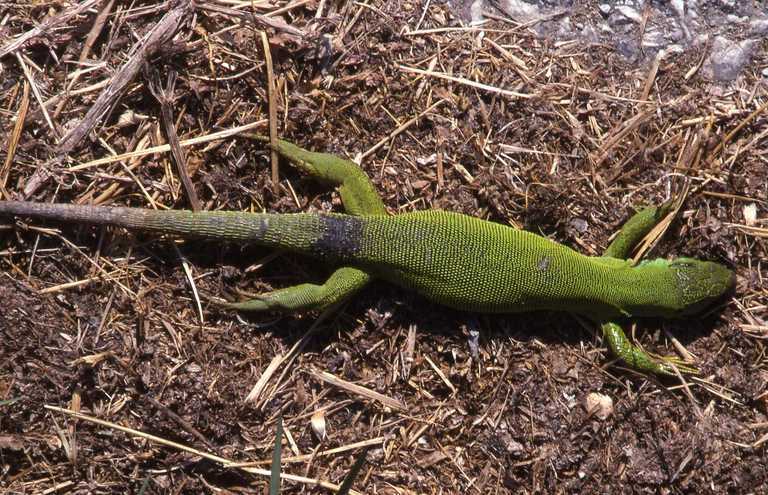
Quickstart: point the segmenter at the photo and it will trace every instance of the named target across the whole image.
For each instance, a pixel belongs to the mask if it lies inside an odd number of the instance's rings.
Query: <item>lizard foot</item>
[[[601,325],[604,336],[613,353],[627,364],[632,369],[640,372],[671,376],[676,376],[680,374],[698,374],[698,370],[690,364],[674,356],[659,356],[648,353],[641,348],[635,345],[628,339],[619,325],[613,322],[608,322]]]
[[[665,356],[649,355],[654,364],[654,369],[648,370],[658,374],[676,376],[679,374],[686,375],[695,375],[699,374],[698,368],[687,362],[675,356]]]

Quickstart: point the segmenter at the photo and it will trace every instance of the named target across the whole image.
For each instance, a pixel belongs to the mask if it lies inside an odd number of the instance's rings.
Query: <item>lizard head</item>
[[[718,263],[682,257],[668,262],[676,280],[680,306],[678,314],[682,316],[695,314],[704,310],[714,302],[733,289],[735,285],[735,276],[733,271]]]

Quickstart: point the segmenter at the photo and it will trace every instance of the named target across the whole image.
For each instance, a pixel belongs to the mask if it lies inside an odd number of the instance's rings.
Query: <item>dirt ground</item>
[[[279,163],[279,183],[272,182],[270,153],[250,133],[268,133],[271,107],[277,134],[308,148],[361,160],[392,214],[437,207],[527,229],[596,256],[635,208],[686,195],[680,212],[649,257],[691,256],[723,263],[737,272],[737,291],[701,319],[639,322],[628,330],[640,344],[658,354],[690,353],[701,373],[682,379],[637,375],[614,362],[593,325],[564,313],[488,316],[445,309],[399,288],[376,282],[334,312],[292,316],[235,314],[210,304],[209,297],[233,298],[326,277],[329,269],[305,258],[257,248],[18,218],[0,218],[0,491],[13,493],[265,493],[271,454],[279,418],[287,431],[282,472],[305,478],[283,481],[283,493],[330,493],[366,446],[371,450],[353,489],[361,493],[768,493],[768,317],[768,111],[768,79],[760,75],[768,63],[768,41],[764,41],[747,71],[731,84],[715,85],[699,74],[704,48],[669,55],[657,64],[629,65],[608,46],[540,39],[528,26],[497,16],[481,28],[464,28],[445,2],[160,2],[84,1],[89,8],[69,16],[73,5],[57,0],[0,5],[0,143],[0,192],[4,199],[182,209],[194,203],[181,177],[188,175],[201,208],[285,212],[341,210],[338,194]],[[171,72],[177,74],[173,101],[162,108],[150,89],[163,89]],[[612,402],[604,411],[586,408],[588,396]],[[151,147],[181,141],[183,154]],[[267,34],[272,67],[266,64],[261,29]],[[24,33],[25,42],[5,50]]]

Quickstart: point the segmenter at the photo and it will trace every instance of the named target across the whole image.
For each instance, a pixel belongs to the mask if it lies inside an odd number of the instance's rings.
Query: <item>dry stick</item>
[[[401,65],[397,67],[403,71],[437,78],[447,80],[486,91],[516,98],[531,98],[536,95],[522,93],[510,90],[500,88],[482,83],[477,82],[464,78],[452,76],[441,72],[426,71],[421,69]]]
[[[281,463],[294,463],[303,462],[313,457],[327,456],[352,450],[355,450],[381,444],[385,442],[386,436],[380,436],[375,438],[353,443],[330,449],[317,452],[313,454],[308,454],[285,457],[281,458]],[[233,464],[232,467],[244,467],[270,464],[272,460],[265,460]]]
[[[87,285],[94,281],[105,280],[105,277],[117,276],[122,274],[122,270],[115,270],[110,272],[105,272],[105,274],[70,282],[48,287],[37,291],[38,294],[45,294],[56,293],[73,288]]]
[[[590,89],[578,87],[571,83],[563,83],[551,82],[553,83],[548,83],[542,86],[542,91],[545,92],[551,87],[559,87],[585,94],[595,98],[632,103],[641,103],[645,104],[650,103],[654,103],[653,101],[641,100],[602,93]]]
[[[41,108],[45,120],[54,136],[58,137],[58,132],[46,108],[42,97],[31,73],[21,54],[17,52],[16,55],[18,62],[22,69],[36,99]]]
[[[657,75],[661,60],[663,57],[663,50],[657,53],[654,59],[645,82],[643,90],[641,94],[641,100],[648,100],[651,91]],[[644,16],[644,21],[648,17]]]
[[[45,409],[65,414],[81,420],[113,429],[163,445],[193,454],[222,464],[224,468],[236,467],[238,463],[222,457],[204,452],[173,441],[137,430],[60,407],[49,405],[44,405]],[[339,490],[340,486],[332,483],[316,479],[283,473],[280,473],[281,479],[297,482],[314,486],[318,486],[335,491]],[[240,469],[249,473],[268,477],[272,474],[269,470],[252,467],[240,467]],[[351,490],[349,494],[360,495],[357,491]]]
[[[107,3],[97,15],[92,27],[88,34],[79,58],[80,63],[85,62],[90,54],[93,47],[102,31],[104,26],[112,11],[115,1],[116,0],[109,0]]]
[[[58,239],[80,255],[89,263],[93,266],[96,271],[100,272],[104,280],[112,281],[122,289],[131,297],[135,298],[136,294],[117,280],[117,277],[113,277],[113,274],[124,274],[125,270],[111,262],[105,260],[105,263],[113,268],[113,272],[108,272],[84,253],[82,249],[60,234],[58,230],[33,226],[28,224],[27,229],[32,232],[53,236]],[[36,250],[34,249],[29,252],[34,256]]]
[[[192,3],[188,0],[181,2],[173,9],[163,16],[157,24],[132,48],[127,61],[117,72],[107,88],[101,93],[80,123],[62,139],[57,148],[57,155],[62,156],[68,154],[82,141],[91,130],[116,102],[128,85],[133,81],[143,65],[149,58],[168,44],[178,30],[184,20],[192,12]]]
[[[454,396],[457,392],[456,388],[445,374],[440,368],[429,356],[430,355],[425,354],[424,357],[427,362],[443,382],[451,391]]]
[[[768,228],[755,227],[746,225],[730,223],[726,223],[725,225],[731,228],[737,229],[746,235],[754,236],[755,237],[768,238]]]
[[[0,49],[0,59],[8,54],[17,50],[30,42],[52,30],[56,26],[65,23],[70,19],[98,4],[102,0],[87,0],[82,3],[71,8],[59,14],[46,19],[36,27],[20,36],[15,40],[8,43]]]
[[[101,93],[86,114],[82,121],[61,140],[56,149],[56,156],[48,165],[60,163],[87,135],[99,122],[113,106],[150,56],[158,51],[173,38],[182,22],[192,10],[191,0],[182,0],[175,8],[170,11],[132,48],[127,61],[118,71],[107,86]],[[49,176],[46,166],[39,166],[24,186],[23,194],[25,198],[29,198],[39,189]]]
[[[176,74],[173,70],[168,73],[167,83],[165,87],[161,87],[156,78],[152,79],[149,85],[150,91],[155,97],[161,105],[161,111],[162,121],[168,142],[170,146],[175,165],[192,210],[196,212],[203,210],[188,172],[187,159],[180,145],[178,135],[174,123],[173,113],[171,107],[174,100],[174,95]]]
[[[170,145],[165,144],[125,153],[118,155],[110,156],[94,160],[67,168],[66,171],[70,172],[74,172],[92,168],[102,165],[136,157],[140,157],[152,154],[170,151]],[[205,136],[201,136],[181,141],[180,146],[185,147],[217,140],[227,138],[240,133],[260,126],[267,122],[266,120],[259,120],[250,123],[216,132]]]
[[[282,7],[269,12],[265,15],[268,17],[273,17],[297,8],[306,4],[313,2],[315,0],[299,0],[294,2],[290,3]]]
[[[407,381],[410,376],[412,367],[414,360],[414,353],[416,341],[417,327],[413,323],[409,327],[405,348],[401,355],[402,355],[402,370],[401,377]]]
[[[203,210],[188,172],[187,159],[180,145],[174,122],[171,106],[174,100],[174,96],[176,73],[172,70],[168,74],[167,84],[165,88],[161,87],[156,76],[148,75],[150,91],[160,103],[162,120],[166,133],[166,137],[170,145],[174,163],[191,207],[192,211],[197,212]],[[181,261],[182,267],[190,286],[197,311],[198,318],[201,325],[204,324],[202,305],[190,264],[178,246],[173,242],[173,247],[178,257]]]
[[[267,88],[269,119],[271,177],[272,181],[273,191],[275,195],[279,194],[279,170],[278,166],[279,160],[277,150],[278,145],[277,126],[277,107],[275,99],[275,85],[271,54],[268,37],[264,31],[261,31],[261,38],[266,66],[267,78]]]
[[[0,193],[7,199],[11,199],[5,188],[15,153],[18,146],[23,128],[25,119],[28,111],[30,98],[29,99],[30,84],[26,80],[24,84],[22,97],[17,115],[15,124],[8,143],[7,150],[6,159],[2,169],[0,169]]]
[[[217,450],[200,431],[187,421],[169,408],[150,395],[145,395],[145,399],[162,412],[176,422],[183,428],[203,443],[209,449],[213,451]],[[120,360],[120,364],[124,363]]]
[[[137,168],[143,163],[139,158],[127,160],[125,163],[120,162],[122,166],[124,175],[108,175],[109,178],[115,181],[104,189],[101,193],[94,197],[95,191],[86,191],[74,199],[72,203],[79,204],[90,204],[95,206],[107,202],[125,190],[124,184],[133,182],[137,185],[153,207],[157,206],[152,197],[143,188],[141,181],[133,174],[133,170]],[[136,150],[144,149],[151,138],[144,134],[143,126],[140,126],[136,133],[139,137],[136,143],[130,145]],[[92,174],[83,174],[96,178],[107,175],[96,172]]]
[[[291,367],[294,361],[303,350],[322,322],[339,308],[344,301],[335,303],[323,310],[307,331],[291,348],[284,356],[276,356],[272,362],[264,373],[267,377],[264,381],[264,390],[271,377],[282,364],[286,364],[275,384],[270,390],[266,397],[262,398],[255,408],[263,413],[263,409],[272,397],[279,389],[285,378],[288,373],[293,370]],[[279,357],[280,362],[274,365],[274,361]]]
[[[743,129],[748,123],[768,108],[768,100],[764,104],[759,107],[741,122],[733,130],[727,134],[711,153],[710,156],[713,157],[717,156],[737,133]]]
[[[300,37],[306,36],[304,32],[290,25],[279,19],[271,18],[248,11],[244,11],[210,3],[202,3],[197,5],[196,9],[209,11],[240,18],[246,21],[253,21],[254,24],[260,24],[260,27],[268,27]]]
[[[612,133],[598,151],[600,155],[595,159],[594,168],[600,166],[609,156],[611,150],[623,139],[629,134],[653,116],[655,108],[645,110],[641,111],[615,128],[610,132]]]
[[[244,400],[244,402],[250,402],[257,403],[269,380],[283,361],[285,356],[279,355],[275,355],[272,360]]]
[[[675,200],[670,212],[649,231],[644,238],[642,238],[635,249],[635,254],[632,259],[633,264],[637,264],[658,242],[663,235],[665,233],[680,210],[688,194],[690,187],[689,183],[686,183],[682,191]]]
[[[343,389],[356,395],[379,402],[384,405],[397,410],[406,410],[407,408],[403,402],[359,385],[343,380],[325,371],[313,371],[312,376],[332,385]]]
[[[102,9],[98,14],[88,34],[78,59],[81,64],[85,63],[98,37],[101,33],[112,10],[115,0],[109,0],[107,4]],[[63,92],[54,112],[55,119],[65,107],[69,97],[68,91]],[[79,79],[82,72],[78,71],[74,75],[72,79],[67,85],[67,89],[74,87]]]

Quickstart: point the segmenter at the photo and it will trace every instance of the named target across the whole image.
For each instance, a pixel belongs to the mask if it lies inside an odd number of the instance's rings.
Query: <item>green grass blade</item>
[[[279,495],[281,482],[280,477],[282,442],[283,431],[282,424],[282,418],[278,417],[275,442],[272,459],[269,494],[272,495]]]
[[[368,453],[368,449],[366,447],[361,453],[346,476],[338,492],[338,495],[348,495],[352,487],[354,481],[365,462]]]

